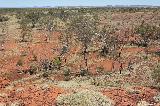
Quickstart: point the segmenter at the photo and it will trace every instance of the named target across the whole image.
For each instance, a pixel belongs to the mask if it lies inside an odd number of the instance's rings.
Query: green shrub
[[[55,57],[54,64],[58,70],[59,69],[61,68],[61,61],[60,57],[57,57],[56,59]]]
[[[108,49],[105,45],[104,47],[102,47],[100,52],[100,56],[106,57],[109,52],[109,47]]]
[[[135,29],[135,32],[140,35],[142,39],[137,45],[140,46],[147,47],[149,42],[152,40],[156,40],[160,39],[160,35],[159,37],[160,33],[160,27],[153,25],[144,23],[144,22],[143,20],[142,24]]]
[[[41,75],[45,78],[46,78],[50,75],[46,72],[45,72]]]
[[[59,58],[55,58],[54,64],[55,63],[57,65],[61,64],[61,60]]]
[[[155,55],[160,56],[160,50],[154,53],[157,54]]]
[[[154,79],[156,83],[160,83],[160,63],[154,70],[152,74],[152,78]]]
[[[143,25],[139,26],[136,30],[136,34],[137,33],[141,35],[145,35],[147,33],[148,29],[149,28]]]
[[[67,69],[63,71],[64,76],[69,76],[70,75],[70,71],[71,70]]]
[[[37,69],[38,69],[36,65],[31,65],[29,71],[30,76],[31,75],[36,73]]]
[[[9,18],[4,16],[0,16],[0,22],[8,21],[9,19]]]
[[[63,70],[64,78],[65,81],[69,81],[70,79],[70,69],[67,68]]]
[[[148,60],[148,56],[146,55],[144,55],[143,58],[144,60]]]
[[[102,94],[103,93],[92,91],[94,90],[81,90],[81,91],[73,93],[74,94],[59,95],[56,99],[56,106],[113,106],[115,105],[114,101],[107,97]]]
[[[80,71],[80,75],[83,76],[85,76],[89,74],[88,70],[84,69],[81,69]]]

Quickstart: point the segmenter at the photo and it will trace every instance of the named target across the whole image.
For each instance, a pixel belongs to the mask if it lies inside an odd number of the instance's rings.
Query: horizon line
[[[136,8],[140,7],[138,8],[142,7],[141,8],[147,7],[150,8],[148,7],[152,8],[156,7],[154,8],[159,7],[160,7],[160,5],[111,5],[97,6],[80,6],[82,5],[78,6],[79,5],[75,6],[28,6],[24,7],[26,6],[16,7],[0,7],[1,8],[64,8],[69,7],[76,8],[83,7],[81,8],[87,7],[85,8],[89,7],[87,8],[92,7],[126,7],[130,8],[129,7],[134,8],[138,7]]]

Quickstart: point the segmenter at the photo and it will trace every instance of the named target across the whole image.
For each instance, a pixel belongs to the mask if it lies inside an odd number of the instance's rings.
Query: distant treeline
[[[66,10],[70,11],[85,12],[97,12],[101,11],[100,12],[104,11],[107,12],[105,11],[112,12],[123,12],[121,13],[127,12],[131,12],[129,13],[136,12],[143,12],[147,11],[145,12],[149,11],[151,12],[152,10],[152,12],[156,11],[160,11],[160,7],[58,7],[56,8],[0,8],[0,14],[13,13],[17,13],[26,11],[28,12],[37,11],[41,12],[44,11],[42,12],[49,11],[61,11],[63,10],[68,11]]]

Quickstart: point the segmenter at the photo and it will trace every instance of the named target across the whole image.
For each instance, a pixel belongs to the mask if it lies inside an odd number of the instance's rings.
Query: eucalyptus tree
[[[34,12],[32,12],[26,13],[24,18],[28,20],[28,23],[31,23],[31,28],[35,28],[37,23],[38,23],[39,20],[42,15],[43,17],[43,13],[41,12],[35,11],[34,9]]]
[[[95,17],[91,14],[87,13],[85,14],[80,14],[76,16],[73,17],[70,24],[70,29],[69,27],[70,31],[71,31],[76,35],[76,39],[81,42],[83,48],[82,49],[83,59],[84,57],[85,63],[85,67],[88,71],[88,62],[87,55],[89,46],[93,43],[93,38],[95,35],[97,31],[97,23]]]
[[[150,42],[151,41],[156,40],[160,40],[160,26],[159,26],[148,24],[143,21],[140,26],[139,25],[136,29],[136,33],[139,34],[142,39],[141,42],[140,41],[138,45],[140,46],[147,47]]]
[[[32,35],[31,31],[32,33],[32,28],[28,25],[27,20],[23,19],[25,20],[21,20],[20,25],[21,32],[20,41],[23,42],[27,42],[32,41]]]
[[[51,15],[48,15],[41,17],[39,21],[39,25],[40,23],[39,27],[40,26],[42,30],[46,31],[46,36],[45,34],[46,38],[45,41],[47,41],[47,43],[50,39],[52,33],[54,29],[53,28],[53,17],[49,16]]]
[[[18,15],[17,13],[17,18],[19,19],[18,23],[19,21],[21,31],[21,35],[20,38],[21,36],[21,41],[23,42],[27,42],[32,40],[32,32],[33,28],[37,27],[36,26],[37,23],[38,25],[39,20],[43,14],[42,12],[34,11],[36,10],[32,11],[28,11],[30,10],[26,11],[22,10]]]
[[[113,27],[105,25],[101,30],[99,34],[99,37],[98,37],[101,43],[102,44],[100,49],[100,53],[102,56],[106,56],[107,54],[111,54],[115,51],[116,51],[117,48],[119,48],[117,36],[115,34],[114,36],[115,30]]]

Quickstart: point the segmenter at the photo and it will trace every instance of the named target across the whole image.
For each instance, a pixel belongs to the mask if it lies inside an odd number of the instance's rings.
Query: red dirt
[[[29,69],[30,63],[32,62],[34,54],[37,58],[37,62],[44,59],[48,59],[52,60],[56,57],[60,55],[60,49],[62,45],[60,44],[59,37],[62,35],[58,32],[53,32],[53,34],[52,34],[49,42],[46,42],[45,32],[40,31],[40,32],[34,34],[34,43],[29,42],[23,45],[23,43],[19,43],[13,40],[11,41],[6,41],[4,44],[4,53],[8,54],[4,56],[3,55],[1,60],[0,61],[1,69],[0,67],[0,72],[4,72],[7,76],[3,77],[5,76],[0,77],[0,90],[4,90],[5,87],[10,84],[11,81],[14,81],[23,78],[28,77],[28,75],[20,74],[19,75],[18,70],[25,70]],[[43,89],[37,88],[37,86],[36,85],[28,86],[24,86],[20,84],[21,85],[15,85],[14,89],[10,91],[7,91],[7,97],[0,97],[0,101],[4,102],[5,103],[14,102],[18,100],[23,104],[27,105],[28,106],[47,106],[51,105],[54,106],[55,100],[58,95],[65,92],[64,89],[56,87],[51,87],[47,89]],[[153,96],[157,94],[157,91],[153,89],[142,87],[136,87],[132,89],[139,90],[140,90],[140,93],[136,94],[135,93],[131,94],[126,91],[127,90],[121,89],[107,89],[101,92],[112,99],[116,102],[116,106],[136,106],[137,102],[141,100],[144,100],[150,103],[151,102],[153,101]],[[125,59],[121,59],[118,61],[110,59],[104,58],[100,58],[102,57],[98,56],[98,52],[93,52],[95,53],[89,53],[87,57],[90,62],[89,64],[88,62],[89,71],[93,74],[97,74],[96,70],[97,70],[98,67],[104,68],[104,71],[107,72],[118,71],[121,67],[121,63],[123,69],[127,67],[129,61],[132,60],[135,62],[140,62],[139,58],[130,55]],[[81,50],[82,46],[78,45],[71,45],[69,52],[63,55],[62,65],[66,64],[66,66],[70,67],[72,72],[79,72],[80,70],[80,66],[85,67],[85,63],[81,54],[79,54],[83,51]],[[123,54],[126,53],[130,53],[134,54],[146,50],[143,48],[136,47],[132,47],[130,48],[123,48],[122,50],[118,50]],[[119,36],[119,39],[128,42],[134,41],[141,38],[137,38],[134,36],[135,37],[124,38],[124,36]],[[59,81],[64,80],[64,76],[62,74],[58,74],[51,77],[55,80]],[[71,60],[76,55],[80,56],[80,58],[72,63],[67,63],[67,62]],[[160,49],[155,47],[156,48],[151,48],[145,49],[150,52],[154,52]],[[17,66],[17,63],[21,58],[23,62],[23,66]],[[18,92],[15,90],[19,87],[21,87],[24,89],[22,91]],[[124,35],[124,31],[117,33],[120,35]],[[25,56],[21,56],[22,51],[23,53],[27,52]],[[160,58],[155,58],[152,59],[159,60],[160,62]],[[64,59],[67,59],[65,64]],[[7,52],[11,52],[10,54]],[[129,79],[126,81],[130,81]],[[134,80],[138,81],[137,79]]]
[[[2,77],[0,77],[0,91],[3,87],[4,89],[8,84],[9,86],[10,80],[9,79]]]
[[[157,95],[157,91],[153,89],[142,87],[136,87],[132,89],[139,90],[141,91],[138,93],[130,93],[125,90],[121,89],[107,89],[103,91],[103,94],[112,99],[116,102],[116,106],[137,106],[136,104],[139,102],[137,101],[144,100],[150,103],[153,102],[154,102],[153,97],[155,95]]]
[[[36,88],[36,87],[34,84],[33,86],[27,87],[22,87],[24,88],[23,90],[18,92],[17,90],[16,92],[17,88],[13,89],[15,90],[10,91],[10,92],[7,97],[3,98],[0,98],[0,101],[6,103],[14,102],[18,100],[18,102],[19,100],[21,104],[24,104],[28,106],[47,106],[51,105],[54,106],[55,104],[55,100],[59,94],[63,93],[64,91],[63,89],[55,87],[51,87],[47,89],[44,89],[46,90]]]

